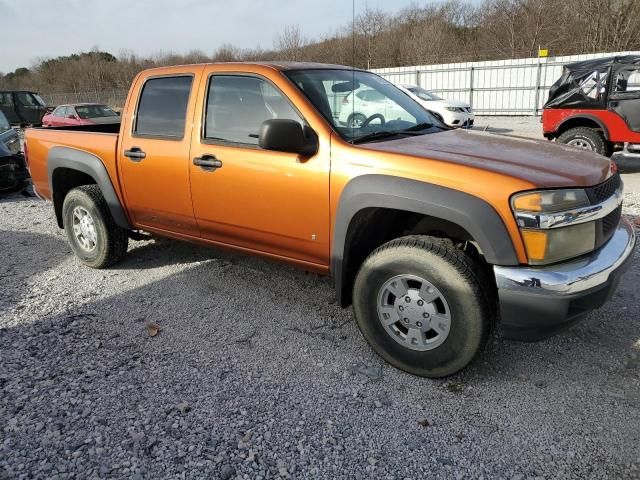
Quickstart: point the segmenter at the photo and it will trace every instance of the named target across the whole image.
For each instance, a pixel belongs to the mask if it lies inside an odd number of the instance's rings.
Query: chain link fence
[[[629,51],[544,58],[533,58],[435,65],[426,65],[377,69],[371,70],[396,84],[414,84],[434,92],[447,99],[464,101],[470,104],[478,115],[540,115],[548,97],[549,88],[561,75],[563,66],[568,63],[585,60],[622,55],[639,55],[639,51]]]
[[[128,89],[118,89],[114,90],[109,90],[85,92],[49,93],[44,92],[40,94],[41,96],[49,106],[55,106],[63,104],[78,103],[98,103],[107,105],[115,109],[120,110],[124,105],[128,93]]]

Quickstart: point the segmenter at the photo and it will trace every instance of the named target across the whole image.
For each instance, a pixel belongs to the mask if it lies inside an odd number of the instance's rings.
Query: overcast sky
[[[222,43],[231,43],[244,48],[260,46],[266,49],[272,47],[275,38],[286,24],[298,24],[306,37],[315,38],[326,32],[332,32],[350,22],[352,13],[350,0],[96,0],[0,0],[2,46],[0,50],[0,72],[8,72],[22,66],[29,67],[36,58],[65,55],[97,47],[116,55],[123,50],[130,50],[143,55],[164,52],[184,53],[197,48],[210,55]],[[356,0],[356,12],[364,10],[366,5],[388,11],[397,11],[413,3],[422,3],[415,0]]]

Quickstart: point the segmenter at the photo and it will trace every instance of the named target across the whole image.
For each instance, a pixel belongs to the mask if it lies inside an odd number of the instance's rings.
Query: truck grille
[[[622,212],[622,207],[621,205],[604,217],[596,221],[596,238],[595,247],[596,249],[605,244],[612,236],[620,220]],[[598,185],[586,189],[587,194],[592,204],[597,204],[602,202],[611,197],[621,187],[621,179],[619,174],[615,173],[613,176]]]
[[[619,173],[616,173],[608,179],[602,183],[593,187],[587,189],[587,193],[591,202],[594,204],[599,203],[605,200],[611,196],[620,187],[621,183],[621,179]]]
[[[622,206],[621,205],[602,219],[602,230],[603,236],[607,239],[612,235],[613,231],[619,223],[621,216]]]

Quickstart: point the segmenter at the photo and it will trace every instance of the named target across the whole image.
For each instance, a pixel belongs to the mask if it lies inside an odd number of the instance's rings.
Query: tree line
[[[97,50],[49,59],[39,59],[31,65],[0,76],[0,88],[29,89],[47,93],[98,92],[108,90],[127,89],[136,73],[143,69],[157,66],[206,62],[275,60],[306,61],[351,65],[362,68],[373,68],[529,57],[537,55],[539,46],[549,49],[551,56],[640,49],[640,0],[484,0],[475,5],[459,0],[450,0],[415,5],[396,13],[367,8],[356,16],[353,21],[317,39],[307,37],[300,25],[287,25],[274,40],[272,49],[242,49],[230,44],[220,45],[210,53],[197,50],[182,54],[160,53],[153,56],[141,56],[129,51],[120,52],[117,56]]]

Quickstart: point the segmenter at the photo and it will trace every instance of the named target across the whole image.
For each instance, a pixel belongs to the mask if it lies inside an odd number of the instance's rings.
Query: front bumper
[[[474,123],[474,113],[450,112],[446,112],[443,116],[443,121],[449,126],[457,128],[471,128]]]
[[[598,250],[588,255],[564,263],[543,267],[508,267],[494,266],[500,304],[502,329],[506,338],[529,341],[541,340],[578,321],[591,311],[601,306],[608,300],[615,290],[622,274],[630,264],[636,240],[634,229],[628,221],[623,218],[609,241]]]

